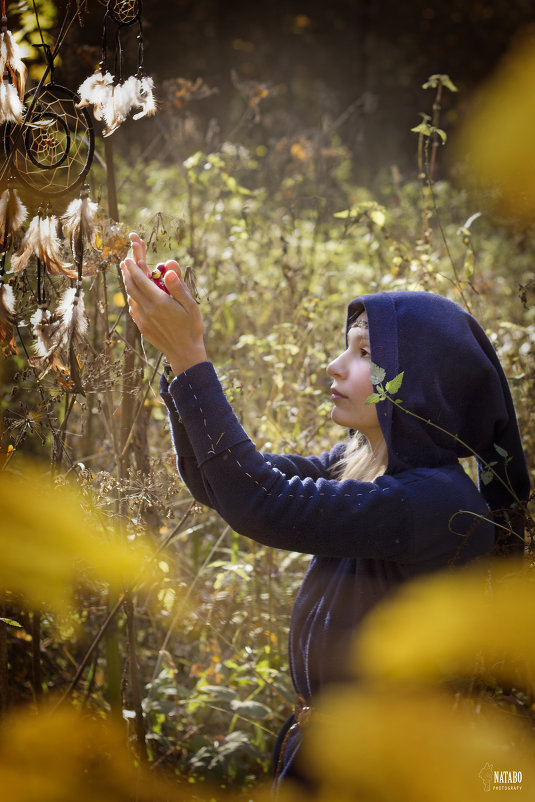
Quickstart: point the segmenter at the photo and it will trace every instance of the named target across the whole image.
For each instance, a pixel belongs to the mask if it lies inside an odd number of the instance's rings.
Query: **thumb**
[[[168,269],[164,276],[164,282],[167,289],[172,297],[184,306],[189,299],[189,294],[185,284],[179,275],[172,269]]]
[[[166,270],[175,272],[179,278],[182,278],[182,273],[179,264],[176,260],[168,260],[165,264]]]

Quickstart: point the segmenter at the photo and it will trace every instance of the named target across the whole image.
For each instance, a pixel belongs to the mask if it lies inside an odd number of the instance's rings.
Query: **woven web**
[[[140,12],[140,4],[139,0],[112,0],[109,4],[108,9],[116,21],[122,24],[129,24],[134,22],[137,18]]]
[[[93,154],[94,136],[90,119],[84,109],[78,110],[71,92],[65,88],[52,84],[44,87],[34,107],[29,125],[18,139],[12,163],[17,176],[25,186],[43,195],[60,195],[71,190],[81,182],[89,169]],[[18,128],[12,125],[6,133],[6,150],[12,151]],[[30,105],[32,92],[26,96],[26,104]]]

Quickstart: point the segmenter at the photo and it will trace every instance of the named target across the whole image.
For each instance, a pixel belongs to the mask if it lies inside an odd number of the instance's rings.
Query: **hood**
[[[432,467],[453,463],[460,457],[478,455],[479,489],[492,511],[507,509],[517,500],[525,502],[529,495],[529,478],[509,386],[495,350],[478,322],[459,305],[440,296],[426,292],[382,292],[355,299],[348,307],[348,328],[364,308],[367,312],[372,361],[386,372],[386,382],[404,371],[403,383],[395,396],[407,411],[387,400],[377,403],[377,411],[389,458],[387,472],[393,473],[413,467]],[[498,476],[490,477],[487,465],[491,463]],[[411,416],[410,411],[424,420]]]

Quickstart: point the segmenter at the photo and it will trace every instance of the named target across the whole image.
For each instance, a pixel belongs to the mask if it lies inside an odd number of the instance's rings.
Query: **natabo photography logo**
[[[522,790],[522,784],[523,778],[522,771],[516,770],[494,770],[494,764],[486,763],[479,772],[479,776],[482,780],[486,793],[495,790],[501,791],[506,790],[516,791]]]

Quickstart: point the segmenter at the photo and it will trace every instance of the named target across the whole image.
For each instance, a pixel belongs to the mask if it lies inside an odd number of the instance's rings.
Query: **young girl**
[[[475,319],[453,302],[427,292],[384,292],[355,299],[348,308],[346,348],[327,368],[332,381],[333,420],[349,431],[349,438],[319,457],[285,456],[259,453],[237,420],[206,355],[200,311],[183,282],[177,262],[167,261],[165,283],[171,298],[149,279],[144,243],[132,233],[133,255],[121,264],[132,317],[145,337],[166,355],[170,367],[159,388],[168,409],[180,474],[195,499],[214,508],[234,530],[266,545],[314,555],[295,602],[289,638],[290,668],[297,698],[296,711],[283,726],[274,751],[277,779],[300,776],[295,759],[301,742],[303,725],[324,685],[346,680],[344,655],[351,635],[371,608],[403,582],[422,573],[464,563],[492,552],[499,532],[506,546],[522,545],[522,506],[529,494],[529,480],[509,388],[492,345]],[[385,370],[385,383],[405,372],[398,395],[367,405],[365,401],[374,391],[369,371],[371,361]],[[477,455],[480,479],[479,490],[459,464],[459,457]]]

